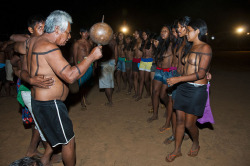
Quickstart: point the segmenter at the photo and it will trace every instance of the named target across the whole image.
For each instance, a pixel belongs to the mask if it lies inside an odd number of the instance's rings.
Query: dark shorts
[[[176,84],[172,86],[168,87],[167,91],[168,89],[168,95],[171,96],[172,96],[172,100],[175,100],[177,87],[180,83]],[[177,71],[173,77],[177,77],[181,76]]]
[[[70,140],[74,137],[73,126],[71,121],[68,115],[68,113],[67,109],[65,105],[62,101],[58,100],[43,101],[39,101],[32,99],[31,100],[32,109],[40,128],[46,138],[46,140],[50,143],[52,147],[54,147],[61,144],[68,144]]]
[[[0,69],[0,82],[5,83],[7,81],[6,78],[6,72],[5,67],[1,68]]]
[[[129,69],[133,68],[132,67],[132,59],[131,61],[127,61],[125,62],[125,66],[126,70]]]
[[[141,63],[133,62],[132,63],[132,71],[135,72],[139,72],[139,68],[138,64],[139,64]]]
[[[207,85],[198,86],[191,84],[187,83],[183,83],[179,85],[178,85],[177,89],[176,94],[174,105],[174,109],[178,110],[183,111],[186,113],[191,114],[198,116],[202,116],[205,108],[208,95],[207,90]]]
[[[91,76],[92,78],[93,70],[93,65],[91,64],[88,69],[85,73],[78,81],[79,88],[80,87],[84,85],[84,83],[86,83],[89,79],[90,81]]]
[[[151,68],[151,72],[155,72],[156,70],[156,66],[157,68],[156,63],[153,63]]]
[[[117,66],[117,70],[124,72],[126,72],[125,61],[125,56],[124,58],[118,57]]]
[[[169,86],[167,83],[166,79],[167,81],[167,79],[175,76],[177,71],[175,70],[169,71],[169,72],[157,69],[155,71],[154,80],[156,80],[160,81],[164,84]]]

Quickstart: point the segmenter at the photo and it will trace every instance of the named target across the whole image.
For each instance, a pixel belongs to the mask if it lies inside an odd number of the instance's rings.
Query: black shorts
[[[139,72],[139,69],[138,64],[139,64],[141,63],[133,62],[132,63],[132,71],[135,72]]]
[[[0,82],[5,83],[7,81],[6,78],[6,72],[5,67],[1,68],[0,69]]]
[[[178,84],[177,88],[174,105],[174,109],[178,110],[183,111],[186,113],[191,114],[198,116],[202,116],[205,108],[208,95],[207,90],[206,92],[207,86],[208,85],[197,86],[187,83],[183,83],[179,85]]]
[[[46,139],[51,145],[53,147],[54,147],[61,144],[68,144],[69,141],[74,137],[73,126],[68,114],[67,108],[63,102],[59,100],[41,101],[36,100],[32,99],[31,101],[32,109],[38,123],[38,124]]]
[[[156,71],[156,67],[157,67],[156,63],[153,63],[151,68],[151,72],[155,72]]]

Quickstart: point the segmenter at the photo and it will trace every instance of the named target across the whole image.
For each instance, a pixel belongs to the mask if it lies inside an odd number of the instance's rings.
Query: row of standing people
[[[131,94],[132,87],[134,91],[133,98],[137,101],[141,100],[143,91],[145,84],[146,93],[145,97],[151,97],[153,112],[153,116],[146,120],[150,123],[158,119],[158,110],[160,101],[166,106],[166,123],[159,129],[161,133],[170,129],[172,124],[172,136],[166,139],[164,143],[168,144],[175,141],[175,148],[173,152],[166,156],[166,161],[170,162],[182,155],[181,150],[181,144],[183,139],[187,140],[189,136],[194,140],[188,155],[193,157],[197,155],[200,149],[199,142],[199,131],[196,122],[198,118],[202,117],[207,103],[208,97],[209,80],[212,78],[209,72],[212,55],[212,51],[210,46],[206,42],[207,25],[202,19],[192,19],[186,16],[175,21],[171,26],[165,25],[161,28],[160,36],[152,38],[149,32],[136,30],[132,36],[124,36],[123,32],[118,33],[114,53],[117,58],[116,65],[116,70],[117,92],[121,91],[121,77],[126,88],[128,82],[128,90],[127,94]],[[185,131],[187,128],[187,134]]]
[[[158,45],[156,40],[150,40],[149,35],[146,31],[142,33],[142,40],[140,37],[140,32],[136,31],[134,34],[135,41],[130,37],[126,37],[126,43],[123,42],[123,34],[119,33],[116,44],[113,39],[110,43],[112,54],[112,63],[108,63],[112,70],[106,70],[107,64],[105,60],[101,60],[102,71],[110,74],[106,78],[100,77],[99,82],[100,88],[113,89],[114,85],[112,75],[113,71],[117,70],[116,77],[119,92],[120,88],[120,77],[126,70],[126,66],[132,67],[132,77],[130,71],[129,78],[133,78],[134,86],[130,80],[128,93],[131,93],[132,87],[134,87],[135,93],[134,97],[137,101],[141,99],[143,90],[145,83],[147,92],[147,97],[151,96],[154,113],[148,120],[149,123],[158,118],[158,114],[159,98],[167,107],[171,101],[174,109],[167,109],[167,119],[166,124],[163,130],[169,128],[172,119],[172,130],[175,142],[175,150],[166,157],[166,161],[173,161],[176,157],[181,156],[181,144],[184,134],[185,126],[193,140],[193,144],[189,153],[190,156],[196,156],[200,148],[198,137],[198,129],[195,123],[198,117],[202,116],[207,98],[206,85],[208,81],[206,75],[209,69],[211,58],[211,49],[209,45],[202,41],[207,29],[205,22],[199,19],[191,21],[189,17],[185,17],[178,20],[171,29],[169,26],[162,26],[161,33]],[[53,100],[56,110],[65,110],[63,104],[54,100],[54,99],[64,101],[68,93],[68,88],[57,78],[59,77],[65,81],[71,83],[82,77],[92,63],[101,57],[99,48],[94,48],[89,55],[76,65],[72,67],[63,58],[56,45],[65,45],[70,36],[70,25],[72,22],[71,17],[66,13],[59,11],[55,11],[45,20],[52,25],[47,25],[46,33],[40,37],[39,35],[32,37],[26,42],[22,42],[26,56],[24,56],[24,65],[18,75],[24,79],[26,77],[27,82],[33,85],[33,92],[31,102],[37,118],[41,114],[44,109],[44,102]],[[42,158],[42,162],[48,166],[53,151],[52,146],[57,146],[58,141],[63,141],[63,159],[66,165],[74,165],[75,161],[74,142],[74,136],[71,121],[65,119],[63,123],[68,127],[67,134],[60,133],[62,138],[56,139],[51,130],[49,130],[44,133],[50,144],[46,145],[45,153]],[[64,30],[60,29],[61,24],[56,26],[48,21],[52,17],[66,17],[66,21],[68,25]],[[52,122],[48,116],[47,119],[37,119],[44,131],[44,123],[54,129]],[[47,83],[39,86],[35,79],[46,79]],[[151,70],[155,70],[153,79],[149,80]],[[172,100],[166,99],[171,98],[167,91],[171,88]],[[175,36],[176,40],[172,39],[174,30],[178,32]],[[34,55],[37,61],[28,61]],[[113,90],[111,90],[111,99],[108,104],[112,105],[112,96]],[[30,48],[34,49],[31,55]],[[50,65],[45,65],[44,60]],[[46,76],[41,78],[39,74]],[[53,79],[47,78],[52,76]],[[65,117],[69,116],[64,113]]]

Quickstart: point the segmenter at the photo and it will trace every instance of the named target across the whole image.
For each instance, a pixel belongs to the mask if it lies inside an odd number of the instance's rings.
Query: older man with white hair
[[[28,71],[31,77],[42,75],[45,77],[52,77],[54,80],[54,85],[47,89],[37,87],[33,87],[32,92],[32,109],[34,110],[34,114],[41,129],[51,146],[47,147],[46,148],[44,155],[41,159],[43,165],[50,165],[47,157],[52,155],[53,151],[52,147],[55,147],[62,144],[62,156],[64,164],[68,166],[72,166],[76,163],[74,131],[73,130],[73,126],[68,114],[67,108],[63,102],[68,95],[69,90],[67,83],[73,83],[83,75],[94,61],[102,57],[101,47],[97,47],[92,50],[88,57],[78,64],[72,67],[64,58],[58,46],[64,46],[71,37],[70,33],[71,29],[72,19],[70,15],[64,11],[56,10],[51,13],[47,18],[45,22],[45,33],[39,37],[35,37],[30,40],[29,47],[28,56],[24,58],[28,65],[23,68],[24,71]]]

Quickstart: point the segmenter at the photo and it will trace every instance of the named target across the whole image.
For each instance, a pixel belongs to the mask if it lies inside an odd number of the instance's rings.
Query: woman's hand
[[[173,85],[178,83],[182,81],[181,80],[180,78],[182,77],[174,77],[167,79],[167,81],[168,85],[173,86]]]

